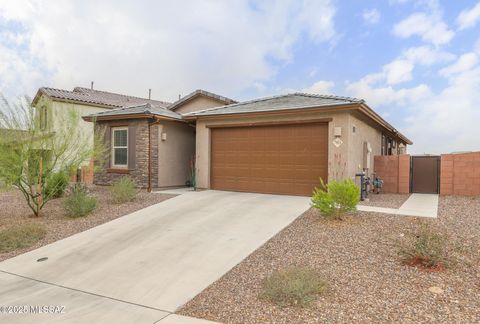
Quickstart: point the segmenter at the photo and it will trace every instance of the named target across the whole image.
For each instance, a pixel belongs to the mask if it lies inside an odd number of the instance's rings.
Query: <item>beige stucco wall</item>
[[[93,143],[94,127],[93,123],[84,121],[81,117],[110,109],[80,104],[58,101],[53,100],[43,94],[39,99],[35,106],[37,109],[37,118],[39,112],[42,107],[47,107],[47,126],[49,130],[60,133],[69,131],[65,127],[68,123],[69,117],[72,111],[75,113],[78,123],[79,133],[83,137],[78,139],[78,143],[83,143],[88,142],[93,148]],[[85,161],[86,165],[91,161]]]
[[[197,96],[175,109],[175,112],[182,114],[214,107],[223,106],[224,104],[223,102],[215,100],[214,99],[203,96]]]
[[[368,171],[370,175],[374,168],[374,155],[381,155],[381,131],[375,128],[364,120],[360,118],[357,114],[353,113],[348,115],[349,117],[349,127],[346,131],[348,132],[348,176],[353,178],[356,173],[360,172],[367,167],[364,163],[364,142],[369,142],[373,151],[370,154],[370,168]],[[356,129],[355,133],[353,133],[353,129],[354,125]]]
[[[205,125],[224,124],[232,124],[254,122],[287,121],[296,120],[308,120],[324,118],[333,118],[329,125],[329,145],[328,149],[329,161],[329,179],[348,176],[348,170],[347,151],[348,153],[347,137],[342,134],[342,140],[345,142],[338,148],[332,144],[334,137],[334,127],[342,127],[343,132],[347,129],[349,124],[349,115],[347,112],[327,113],[315,113],[307,113],[270,116],[266,115],[260,116],[254,118],[248,117],[231,118],[227,119],[205,120],[197,120],[196,152],[198,188],[209,188],[210,184],[210,129]]]
[[[53,100],[46,96],[42,96],[38,101],[36,105],[36,109],[40,109],[44,106],[47,107],[48,111],[47,121],[49,129],[53,131],[60,128],[69,117],[69,112],[74,111],[78,118],[78,122],[82,133],[87,137],[92,139],[92,146],[93,144],[93,123],[84,121],[81,116],[85,116],[110,109],[104,108],[80,104],[58,101]]]
[[[195,128],[184,123],[172,122],[163,122],[158,126],[159,130],[158,134],[159,138],[158,165],[158,187],[184,186],[186,181],[190,179],[190,162],[195,153]],[[162,133],[166,133],[166,140],[162,140]]]

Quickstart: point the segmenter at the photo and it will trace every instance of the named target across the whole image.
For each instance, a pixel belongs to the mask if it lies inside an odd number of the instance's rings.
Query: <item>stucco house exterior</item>
[[[374,155],[392,155],[406,153],[406,149],[412,142],[381,117],[362,100],[353,98],[295,93],[240,102],[202,90],[198,90],[165,107],[147,103],[98,112],[82,117],[87,121],[94,121],[98,131],[104,133],[106,145],[110,148],[110,156],[102,171],[95,175],[95,184],[109,185],[123,175],[128,174],[134,179],[139,187],[152,188],[183,186],[191,180],[191,168],[195,164],[197,188],[282,194],[310,195],[313,188],[319,184],[319,178],[326,180],[352,178],[360,171],[373,172]]]
[[[36,108],[38,117],[43,128],[47,130],[54,131],[62,121],[66,119],[69,111],[73,111],[78,117],[79,125],[86,137],[91,137],[93,146],[93,135],[94,129],[93,124],[83,120],[82,116],[93,114],[118,108],[148,103],[156,107],[165,108],[171,104],[167,102],[142,98],[96,90],[92,88],[75,87],[72,91],[45,87],[39,88],[32,102],[32,106]]]

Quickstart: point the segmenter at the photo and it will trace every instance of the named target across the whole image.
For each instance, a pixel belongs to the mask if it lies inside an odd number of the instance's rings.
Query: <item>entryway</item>
[[[411,186],[410,191],[413,193],[420,193],[437,194],[439,193],[440,181],[439,182],[440,174],[440,156],[411,156],[411,180],[410,182]]]

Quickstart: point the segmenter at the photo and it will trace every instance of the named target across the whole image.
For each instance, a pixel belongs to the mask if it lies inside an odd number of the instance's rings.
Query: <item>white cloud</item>
[[[367,10],[365,10],[363,11],[362,15],[363,19],[366,24],[372,24],[370,25],[376,24],[380,21],[381,15],[379,11],[375,8]]]
[[[336,84],[332,81],[321,80],[316,82],[309,87],[302,89],[302,92],[314,94],[333,94],[333,88]]]
[[[408,105],[427,97],[431,97],[431,90],[428,85],[423,84],[413,87],[402,88],[396,89],[389,85],[381,84],[383,85],[376,85],[371,82],[372,79],[372,75],[368,75],[356,82],[347,83],[346,92],[354,97],[365,99],[369,105],[373,107],[388,105]]]
[[[80,2],[57,2],[53,7],[36,0],[22,0],[14,1],[0,0],[0,20],[9,20],[21,26],[22,36],[26,39],[24,52],[20,54],[12,44],[8,45],[0,38],[0,44],[11,49],[8,53],[15,64],[3,65],[0,79],[4,88],[14,88],[18,91],[32,93],[40,84],[69,89],[77,85],[88,86],[93,79],[97,88],[145,96],[148,88],[153,88],[153,98],[174,100],[179,93],[185,93],[200,87],[227,95],[233,95],[270,79],[284,62],[291,60],[296,42],[305,34],[314,42],[328,42],[335,38],[334,20],[335,9],[330,0],[308,1],[261,2],[254,4],[243,0],[221,1],[160,2],[128,2],[87,0]],[[21,81],[33,78],[22,73],[40,74],[45,78],[41,81]],[[26,72],[19,73],[15,67],[23,65]],[[14,76],[7,82],[6,75]]]
[[[413,80],[413,72],[416,65],[422,65],[429,66],[441,63],[449,62],[455,59],[455,55],[445,51],[427,46],[421,46],[419,47],[412,47],[402,52],[402,54],[391,62],[383,66],[381,72],[367,75],[363,80],[370,84],[381,82],[384,82],[388,85],[394,85]]]
[[[408,38],[415,35],[421,37],[424,41],[429,42],[435,45],[440,45],[448,43],[454,36],[454,32],[450,30],[446,23],[443,22],[439,13],[435,12],[429,15],[423,13],[417,12],[406,18],[394,26],[393,33],[397,36],[403,38]]]
[[[463,30],[465,29],[474,27],[480,20],[480,2],[478,2],[474,7],[462,11],[457,18],[457,23],[459,30]]]
[[[414,66],[413,62],[403,59],[397,59],[383,67],[383,71],[385,72],[386,78],[387,83],[392,85],[411,80],[412,78],[412,73]]]
[[[4,46],[0,42],[0,93],[5,95],[12,94],[15,96],[23,95],[26,93],[17,93],[17,89],[33,89],[42,79],[42,73],[34,68],[36,62],[32,61],[11,49]]]
[[[476,66],[478,62],[478,55],[475,53],[471,52],[462,55],[459,58],[456,62],[440,70],[439,73],[444,76],[449,76],[453,74],[456,74],[468,71],[469,70]]]
[[[427,100],[417,102],[409,111],[410,116],[407,120],[408,127],[404,132],[414,139],[413,153],[444,153],[456,151],[480,151],[480,128],[478,124],[480,117],[480,111],[478,107],[478,93],[480,93],[480,66],[452,76],[447,87]]]
[[[454,54],[427,46],[421,46],[419,47],[412,47],[403,52],[403,57],[412,62],[427,66],[439,63],[443,63],[448,62],[456,58]]]
[[[405,126],[401,131],[407,136],[413,140],[414,144],[410,150],[411,153],[431,153],[436,154],[457,151],[480,150],[480,128],[478,124],[480,117],[480,111],[478,107],[478,95],[480,91],[480,67],[478,54],[470,52],[462,55],[451,65],[440,70],[442,75],[447,78],[448,85],[442,89],[434,91],[424,84],[411,87],[395,88],[387,84],[385,72],[370,74],[355,82],[348,83],[346,88],[348,93],[354,96],[366,99],[367,103],[374,108],[381,110],[382,108],[395,109],[401,109],[401,115],[405,116]],[[404,54],[409,53],[408,49]]]

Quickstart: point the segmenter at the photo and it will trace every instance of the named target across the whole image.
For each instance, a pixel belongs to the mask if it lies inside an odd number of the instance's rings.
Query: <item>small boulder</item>
[[[436,294],[443,294],[444,290],[437,286],[433,286],[428,289],[428,290],[433,293]]]

